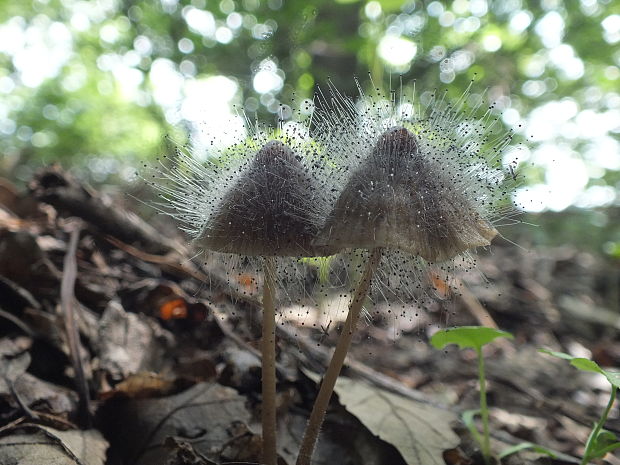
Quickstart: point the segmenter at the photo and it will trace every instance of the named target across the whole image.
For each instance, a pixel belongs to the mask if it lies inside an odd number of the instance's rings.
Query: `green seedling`
[[[480,447],[485,461],[488,465],[491,456],[487,401],[486,396],[486,383],[482,347],[496,339],[502,337],[512,339],[513,335],[508,332],[486,327],[467,326],[463,327],[441,330],[431,336],[431,344],[439,350],[449,344],[457,344],[460,349],[470,348],[475,350],[478,356],[478,363],[480,394],[480,410],[468,410],[462,413],[462,420]],[[553,457],[557,456],[554,452],[542,446],[529,442],[522,442],[500,452],[497,456],[500,460],[510,455],[526,449],[530,450]],[[478,432],[474,420],[476,415],[481,415],[483,426],[483,435]]]
[[[620,372],[609,371],[603,369],[595,362],[586,358],[575,357],[561,352],[557,352],[545,349],[539,349],[540,352],[560,358],[569,361],[571,365],[582,371],[592,372],[601,374],[608,380],[611,385],[611,394],[607,405],[601,417],[595,424],[586,442],[584,455],[579,465],[586,465],[595,459],[602,458],[608,453],[620,448],[620,440],[614,433],[603,428],[608,416],[615,401],[618,387],[620,387]]]
[[[480,392],[480,410],[466,410],[462,416],[463,421],[480,447],[486,464],[489,464],[491,455],[487,400],[486,393],[486,383],[484,367],[484,360],[482,352],[482,347],[487,344],[498,338],[503,337],[513,339],[512,334],[504,331],[486,327],[465,326],[456,328],[441,330],[434,334],[431,338],[431,344],[436,348],[441,349],[450,344],[457,344],[460,349],[470,348],[476,351],[478,358],[478,369]],[[483,427],[483,432],[481,436],[474,423],[474,418],[477,413],[481,415]]]
[[[318,279],[320,284],[324,284],[328,283],[331,266],[334,256],[327,256],[325,257],[304,257],[299,259],[299,263],[305,264],[316,269],[318,273]]]
[[[497,457],[501,460],[504,458],[521,451],[529,449],[535,452],[549,456],[553,458],[556,458],[562,454],[551,451],[551,450],[537,444],[529,442],[522,442],[507,448],[500,452]]]

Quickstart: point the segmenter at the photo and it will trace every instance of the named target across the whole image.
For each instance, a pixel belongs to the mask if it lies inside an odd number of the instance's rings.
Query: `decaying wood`
[[[61,170],[56,164],[38,173],[29,184],[29,188],[35,198],[42,202],[48,203],[58,210],[83,219],[101,232],[118,238],[124,242],[131,243],[137,242],[143,244],[146,249],[155,253],[165,253],[182,248],[182,246],[160,235],[157,230],[132,213],[120,208],[93,190],[80,183],[67,173]]]

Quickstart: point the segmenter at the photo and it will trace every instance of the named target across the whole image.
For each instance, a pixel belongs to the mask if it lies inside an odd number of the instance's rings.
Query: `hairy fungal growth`
[[[364,249],[383,247],[383,258],[373,281],[371,294],[392,304],[415,301],[419,303],[430,298],[427,289],[432,286],[430,276],[438,276],[447,281],[457,270],[475,268],[472,249],[489,245],[497,234],[496,225],[514,222],[511,196],[515,184],[514,173],[500,163],[514,135],[498,122],[499,117],[492,104],[483,109],[483,97],[470,92],[471,85],[455,103],[449,102],[444,93],[426,92],[416,99],[414,88],[408,98],[403,91],[384,94],[373,84],[374,91],[369,96],[358,86],[360,95],[357,99],[345,96],[332,87],[327,95],[321,94],[318,100],[319,111],[314,114],[319,142],[331,162],[321,182],[332,199],[325,204],[336,207],[318,214],[325,220],[314,245],[340,248],[349,250],[345,263],[358,263]]]
[[[151,183],[160,194],[159,210],[176,218],[197,244],[208,252],[208,258],[226,266],[229,279],[242,281],[249,274],[253,285],[257,283],[258,276],[262,275],[263,305],[262,341],[262,388],[263,464],[276,465],[276,376],[275,365],[276,291],[278,281],[290,282],[304,273],[299,257],[327,254],[332,248],[312,244],[320,226],[317,222],[319,210],[329,208],[325,204],[329,199],[316,182],[315,168],[321,166],[315,146],[307,135],[307,128],[299,124],[291,124],[274,132],[256,128],[252,135],[229,147],[218,148],[214,141],[208,158],[201,163],[196,155],[180,150],[171,165],[166,163]]]
[[[174,217],[195,242],[206,250],[249,256],[305,256],[326,255],[329,249],[311,244],[318,231],[317,217],[320,210],[328,209],[329,196],[323,195],[314,175],[317,153],[303,126],[292,126],[276,133],[257,128],[252,136],[230,147],[218,148],[212,140],[213,148],[204,162],[197,155],[179,149],[171,164],[167,164],[150,180],[162,199],[158,204],[160,211]]]
[[[398,126],[389,129],[380,135],[368,155],[352,173],[327,220],[321,234],[316,240],[315,244],[336,245],[341,248],[358,248],[389,247],[409,252],[430,262],[444,262],[472,247],[488,245],[497,232],[466,197],[464,193],[454,188],[443,172],[421,153],[416,137],[407,129]]]
[[[328,404],[368,293],[403,302],[410,298],[419,303],[421,294],[425,295],[421,279],[430,269],[431,275],[450,273],[459,263],[468,264],[469,249],[489,245],[498,232],[492,224],[493,216],[502,217],[505,206],[510,204],[508,179],[498,165],[499,157],[512,140],[512,133],[500,130],[491,105],[481,118],[475,118],[480,103],[468,112],[463,104],[470,96],[469,89],[454,106],[431,97],[427,113],[401,96],[397,103],[393,92],[388,99],[378,91],[374,98],[368,98],[360,88],[360,99],[356,101],[342,95],[332,87],[329,100],[322,98],[323,110],[319,115],[319,139],[331,162],[332,171],[325,179],[325,184],[333,195],[331,211],[325,212],[323,227],[314,242],[316,246],[349,250],[344,260],[346,268],[360,270],[360,262],[365,264],[356,288],[352,293],[348,316],[331,361],[324,377],[303,438],[296,465],[309,465]]]
[[[318,225],[311,222],[309,213],[315,210],[315,203],[320,201],[319,188],[314,182],[309,171],[301,163],[301,157],[281,141],[273,140],[265,144],[257,153],[239,178],[222,197],[212,215],[200,233],[198,240],[209,250],[246,255],[277,256],[304,256],[325,255],[326,247],[320,249],[313,247],[312,242],[318,231]]]

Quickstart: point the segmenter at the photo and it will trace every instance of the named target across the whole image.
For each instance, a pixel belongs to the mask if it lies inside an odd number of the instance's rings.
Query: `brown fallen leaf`
[[[443,455],[445,461],[447,465],[471,465],[473,461],[468,457],[464,453],[459,447],[454,449],[450,449],[445,451]]]
[[[341,403],[373,433],[383,440],[395,446],[409,465],[445,465],[443,451],[457,447],[460,440],[450,425],[457,422],[457,416],[451,412],[444,410],[394,394],[361,381],[340,377],[337,382],[335,389]]]
[[[126,312],[118,302],[111,301],[101,318],[99,328],[98,350],[99,356],[99,369],[107,373],[113,381],[120,381],[135,373],[144,372],[162,372],[171,362],[167,354],[172,346],[173,337],[171,333],[161,328],[157,321],[144,315]]]
[[[112,390],[103,392],[99,395],[100,399],[105,400],[115,397],[138,398],[142,398],[161,397],[169,394],[175,389],[176,384],[173,380],[154,373],[144,372],[132,374],[122,381],[114,386]]]
[[[249,436],[247,426],[252,416],[245,406],[246,399],[234,390],[214,383],[200,383],[181,393],[164,398],[148,399],[111,400],[102,410],[101,419],[109,433],[114,455],[122,457],[122,463],[134,465],[165,465],[167,458],[165,440],[170,436],[188,442],[196,452],[209,459],[218,462],[224,457],[235,457],[239,451],[235,441]]]
[[[61,416],[67,419],[71,418],[76,410],[77,406],[77,397],[74,392],[64,387],[53,384],[39,379],[25,372],[15,383],[15,389],[19,394],[23,402],[31,407],[35,410]]]
[[[62,431],[38,425],[29,425],[25,427],[20,427],[11,435],[0,438],[0,463],[7,464],[50,465],[104,465],[106,458],[107,442],[97,430],[74,430]]]
[[[65,419],[70,418],[76,408],[76,397],[72,391],[37,378],[26,371],[31,361],[30,354],[24,351],[17,342],[5,338],[0,341],[0,399],[9,403],[13,408],[32,409],[36,411],[57,415]]]

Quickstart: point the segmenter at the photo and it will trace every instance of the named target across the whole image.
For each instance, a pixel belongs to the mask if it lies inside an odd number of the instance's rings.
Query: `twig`
[[[18,318],[14,315],[0,308],[0,318],[3,318],[11,322],[21,330],[27,335],[34,338],[34,331]]]
[[[17,403],[20,408],[25,414],[26,418],[33,420],[37,420],[39,415],[29,408],[29,406],[24,403],[19,394],[15,388],[14,382],[5,376],[4,379],[5,382],[8,386],[11,394]]]
[[[425,403],[445,410],[456,411],[448,406],[434,400],[429,396],[416,390],[409,388],[397,380],[373,369],[348,355],[345,361],[347,372],[351,374],[367,381],[374,385],[386,390],[403,396],[416,401]],[[277,329],[280,336],[289,343],[297,345],[302,351],[290,351],[299,359],[302,364],[309,366],[312,371],[318,371],[326,368],[330,357],[328,349],[320,347],[307,340],[307,337],[299,335],[294,335],[286,328],[279,325]]]
[[[499,329],[496,323],[492,317],[476,297],[466,286],[461,280],[457,280],[457,284],[459,288],[461,299],[467,308],[481,326],[489,327],[495,329]]]
[[[14,307],[19,308],[30,307],[34,309],[41,309],[41,305],[33,296],[30,292],[15,282],[9,279],[5,276],[0,275],[0,292],[4,297],[4,304],[8,307]]]
[[[150,254],[123,242],[117,238],[106,234],[105,239],[121,250],[143,261],[160,265],[162,269],[169,273],[184,277],[189,276],[201,282],[213,285],[220,289],[233,299],[251,304],[257,307],[261,306],[259,300],[254,297],[238,292],[231,288],[229,284],[222,279],[212,274],[207,274],[198,269],[191,260],[178,252],[171,252],[165,255]]]
[[[75,380],[79,398],[78,409],[78,420],[81,425],[87,428],[91,426],[92,422],[89,406],[89,391],[81,360],[80,351],[81,347],[78,328],[76,324],[76,317],[74,309],[74,289],[77,273],[76,253],[80,232],[80,227],[75,227],[71,232],[67,253],[64,258],[63,273],[61,285],[61,307],[63,311],[65,328],[68,342],[71,361],[75,372]]]
[[[0,427],[0,436],[4,435],[5,431],[9,431],[18,425],[22,423],[27,420],[27,418],[23,416],[14,420],[7,424]]]

